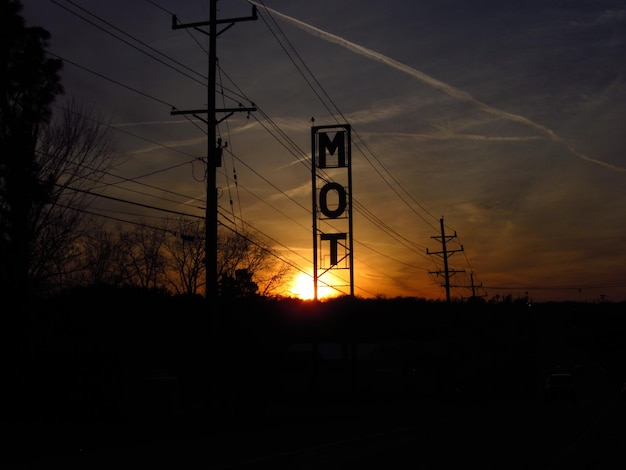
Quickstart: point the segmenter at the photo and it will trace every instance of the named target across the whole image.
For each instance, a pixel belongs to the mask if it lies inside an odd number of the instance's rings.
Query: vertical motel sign
[[[349,286],[350,295],[354,296],[353,276],[352,193],[351,158],[351,125],[342,125],[316,126],[311,128],[312,154],[313,251],[314,257],[313,271],[314,285],[314,298],[318,300],[318,286],[322,284],[333,288],[338,292],[345,292],[345,287]]]

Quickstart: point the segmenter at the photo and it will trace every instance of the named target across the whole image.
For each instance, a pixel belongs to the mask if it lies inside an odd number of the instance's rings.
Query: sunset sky
[[[432,273],[443,270],[442,258],[426,252],[440,252],[440,218],[444,219],[449,250],[458,250],[448,258],[454,286],[476,285],[478,296],[528,296],[535,301],[586,300],[626,301],[626,6],[619,0],[542,1],[392,0],[258,0],[259,20],[237,23],[218,36],[217,107],[257,106],[254,113],[236,113],[219,123],[218,134],[228,145],[218,176],[220,222],[232,228],[256,230],[270,239],[281,257],[309,274],[312,266],[310,138],[313,125],[351,124],[354,210],[354,283],[357,296],[413,296],[444,300],[443,278]],[[172,29],[172,13],[184,24],[208,20],[209,0],[23,0],[27,26],[44,26],[51,34],[49,52],[65,60],[62,78],[67,95],[56,103],[60,106],[71,96],[92,107],[113,127],[114,144],[122,162],[97,190],[127,203],[98,198],[93,211],[116,219],[157,225],[173,214],[144,207],[149,206],[202,217],[206,192],[202,159],[206,156],[206,124],[192,116],[171,115],[172,107],[182,110],[206,108],[208,35],[193,29]],[[253,4],[244,0],[219,0],[218,18],[250,17]],[[455,286],[452,297],[469,297],[472,290]]]

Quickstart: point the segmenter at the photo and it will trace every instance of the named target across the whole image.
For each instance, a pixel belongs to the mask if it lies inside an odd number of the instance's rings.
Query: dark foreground
[[[502,469],[623,469],[623,444],[626,440],[626,405],[613,385],[602,377],[602,371],[591,369],[581,373],[579,400],[575,403],[566,401],[547,404],[539,393],[530,399],[484,401],[477,403],[446,398],[369,400],[344,402],[321,400],[316,403],[272,403],[253,418],[235,417],[218,425],[209,415],[147,417],[143,421],[41,422],[4,422],[2,469],[102,469],[117,468],[184,469],[188,468],[225,469],[230,468],[321,469],[394,468],[440,469],[472,467]]]
[[[475,467],[483,469],[623,469],[622,443],[626,441],[625,402],[620,390],[626,378],[626,322],[621,305],[482,305],[480,311],[468,306],[428,304],[409,299],[367,302],[344,299],[315,312],[309,304],[278,303],[236,306],[214,318],[202,306],[157,298],[148,308],[143,296],[133,301],[102,296],[89,299],[41,305],[29,315],[16,315],[4,327],[2,363],[4,375],[1,426],[0,469],[208,468],[336,469],[381,468],[441,469]],[[559,400],[547,403],[542,390],[547,376],[555,371],[574,374],[577,401]]]

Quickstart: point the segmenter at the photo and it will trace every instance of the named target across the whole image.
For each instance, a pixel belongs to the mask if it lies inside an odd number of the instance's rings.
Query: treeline
[[[488,387],[491,381],[513,380],[530,383],[541,373],[543,349],[557,346],[572,351],[572,361],[582,353],[607,367],[616,382],[624,379],[626,323],[623,304],[549,303],[530,306],[523,302],[505,303],[448,303],[415,298],[374,299],[342,298],[319,302],[259,297],[223,299],[210,308],[200,296],[173,296],[167,291],[98,286],[77,288],[44,300],[24,302],[19,309],[4,314],[3,368],[13,399],[3,412],[33,419],[46,416],[58,419],[115,419],[149,412],[150,406],[169,406],[174,413],[205,409],[208,393],[217,379],[231,399],[261,409],[261,404],[280,397],[285,373],[307,374],[320,365],[310,352],[304,361],[294,353],[294,345],[338,345],[377,346],[371,355],[359,357],[359,368],[393,370],[403,381],[409,368],[425,376],[436,386]],[[168,380],[178,389],[164,401],[154,394],[156,381],[162,385]]]
[[[512,341],[549,336],[556,338],[567,336],[603,339],[603,344],[613,344],[625,337],[626,323],[623,303],[594,303],[560,302],[529,305],[524,302],[500,303],[444,302],[411,297],[367,299],[344,297],[317,302],[288,298],[249,297],[223,298],[210,307],[202,296],[194,295],[173,295],[166,290],[103,286],[76,287],[45,299],[26,299],[22,304],[7,308],[3,316],[7,342],[24,351],[94,352],[143,350],[155,353],[173,348],[198,347],[217,341],[226,341],[230,344],[271,345],[275,343],[314,342],[378,342],[390,339],[431,340],[436,338],[461,339],[465,336],[477,338],[496,335],[502,340]]]

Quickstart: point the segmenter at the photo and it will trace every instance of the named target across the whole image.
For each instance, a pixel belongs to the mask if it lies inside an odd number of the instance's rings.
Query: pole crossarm
[[[248,113],[256,111],[258,109],[255,107],[239,107],[235,108],[221,108],[215,109],[215,113],[229,113],[220,119],[214,119],[214,124],[219,124],[231,116],[236,112],[248,112]],[[198,109],[194,110],[172,110],[169,115],[192,115],[206,124],[209,125],[209,121],[199,116],[199,114],[209,114],[211,110],[205,109]]]
[[[441,257],[448,256],[446,255],[451,255],[457,252],[463,252],[464,250],[462,245],[461,248],[462,249],[450,250],[435,252],[430,251],[427,247],[426,252],[426,253],[430,255],[437,255]]]
[[[467,271],[463,270],[458,270],[450,269],[446,272],[450,275],[453,275],[459,273],[464,273]],[[442,271],[440,270],[436,271],[429,271],[429,274],[433,274],[438,276],[442,274]],[[455,286],[458,287],[460,286]]]
[[[212,24],[223,24],[230,23],[231,25],[238,22],[247,21],[255,21],[258,19],[257,10],[256,6],[253,5],[252,10],[252,15],[247,17],[241,17],[229,19],[216,19],[207,21],[188,23],[179,23],[176,15],[172,15],[172,29],[193,28],[198,28],[204,26],[209,26]],[[210,34],[202,30],[198,30],[208,34]]]
[[[236,112],[253,112],[258,109],[255,107],[237,107],[235,108],[227,108],[215,109],[215,112],[233,113]],[[194,110],[171,110],[170,115],[199,114],[206,114],[211,111],[207,109],[196,109]]]

